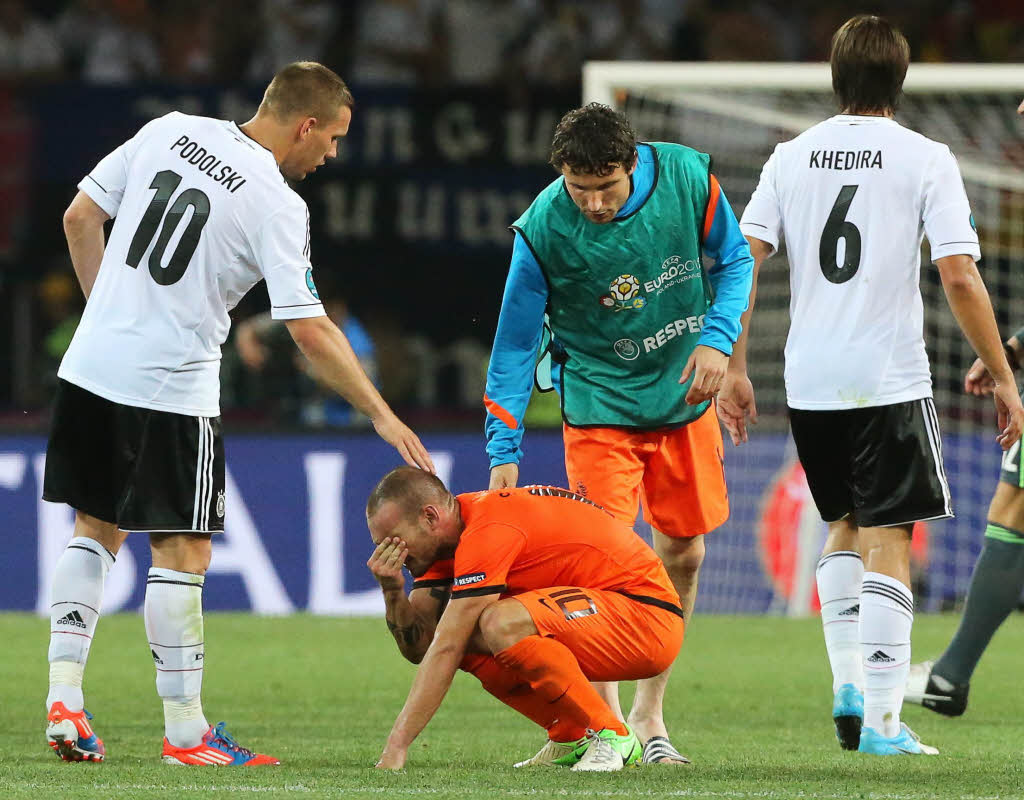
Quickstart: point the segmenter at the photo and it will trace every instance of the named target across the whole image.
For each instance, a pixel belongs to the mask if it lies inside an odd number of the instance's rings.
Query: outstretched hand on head
[[[373,424],[376,431],[383,439],[396,448],[405,462],[411,466],[418,467],[432,473],[436,473],[434,465],[428,452],[415,433],[393,414],[387,414],[373,420]]]

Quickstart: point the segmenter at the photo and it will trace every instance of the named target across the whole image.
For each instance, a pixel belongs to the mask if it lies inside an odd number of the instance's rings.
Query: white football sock
[[[893,737],[900,731],[900,713],[911,656],[911,632],[913,621],[913,595],[902,582],[880,573],[865,572],[860,603],[860,625],[865,683],[864,694],[865,715],[863,725],[872,728],[884,736]]]
[[[169,742],[176,747],[191,748],[201,743],[202,737],[210,727],[203,714],[200,698],[204,661],[204,643],[202,605],[203,575],[153,567],[149,572],[144,606],[145,626],[157,673],[156,682],[158,694],[164,702],[165,718],[165,734]]]
[[[860,554],[852,551],[837,551],[823,556],[817,566],[816,575],[825,643],[833,674],[833,693],[845,684],[852,684],[863,691],[863,674],[859,624],[860,616],[860,596],[864,570]]]
[[[50,666],[49,690],[46,702],[47,710],[54,702],[62,702],[70,711],[79,711],[83,709],[82,677],[99,617],[105,579],[115,560],[114,556],[96,540],[85,537],[73,537],[57,561],[51,591],[49,660]]]

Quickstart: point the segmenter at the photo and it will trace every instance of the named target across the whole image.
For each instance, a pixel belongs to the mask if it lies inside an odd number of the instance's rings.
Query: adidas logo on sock
[[[73,610],[60,619],[58,619],[56,624],[61,625],[65,625],[77,627],[85,629],[87,626],[80,614],[77,610]]]
[[[856,604],[845,610],[838,613],[838,616],[846,616],[859,615],[859,604]]]
[[[887,663],[894,662],[895,658],[891,657],[887,654],[880,650],[877,650],[866,660],[871,663]]]
[[[155,651],[151,649],[151,653],[154,661],[157,664],[163,664],[163,661]]]

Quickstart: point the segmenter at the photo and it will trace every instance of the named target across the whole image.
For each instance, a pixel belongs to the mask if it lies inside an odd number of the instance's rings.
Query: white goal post
[[[828,63],[736,62],[676,62],[590,61],[583,66],[583,101],[615,104],[615,89],[626,88],[635,90],[691,88],[700,89],[735,88],[739,86],[749,89],[797,89],[831,91],[831,71]],[[1013,93],[1024,92],[1024,64],[936,64],[911,64],[903,88],[908,92],[978,92],[1005,91]]]
[[[676,62],[592,61],[585,64],[583,70],[583,103],[598,102],[617,107],[621,91],[650,93],[655,96],[668,92],[687,91],[688,95],[682,102],[710,110],[726,108],[712,94],[717,90],[770,90],[831,92],[831,71],[828,63],[730,62],[696,63]],[[1024,64],[929,64],[911,64],[904,85],[906,94],[954,94],[1004,92],[1024,99]],[[1024,191],[1024,172],[1000,172],[991,166],[969,160],[960,164],[965,178],[992,181],[1018,191]],[[788,121],[794,131],[802,131],[821,120],[793,114],[781,116],[776,111],[765,123],[774,124],[781,120]],[[747,110],[757,122],[758,108]]]
[[[746,446],[726,449],[732,516],[721,530],[708,537],[698,609],[713,611],[773,611],[798,615],[813,611],[813,572],[825,527],[806,511],[806,484],[793,462],[782,381],[782,353],[789,322],[788,264],[784,247],[761,271],[757,310],[752,323],[749,366],[762,419]],[[741,216],[764,163],[778,142],[790,139],[838,111],[832,95],[830,66],[822,63],[589,62],[583,70],[583,102],[599,101],[625,111],[642,140],[677,141],[713,155],[713,170],[737,216]],[[981,267],[1004,336],[1024,325],[1024,120],[1015,113],[1024,93],[1024,65],[911,64],[896,118],[900,123],[949,146],[957,158],[981,239]],[[998,479],[999,453],[992,404],[963,394],[963,373],[975,358],[947,307],[938,277],[925,252],[922,261],[922,292],[925,304],[925,333],[943,431],[944,452],[957,518],[932,524],[916,539],[917,600],[923,609],[949,608],[963,596],[983,536],[987,505]]]

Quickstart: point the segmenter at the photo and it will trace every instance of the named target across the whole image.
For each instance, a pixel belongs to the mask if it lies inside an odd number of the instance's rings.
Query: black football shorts
[[[789,410],[792,435],[814,500],[823,519],[828,522],[848,518],[859,527],[879,527],[901,525],[953,516],[951,498],[943,466],[941,437],[934,405],[930,398],[881,406],[838,410]]]
[[[225,508],[225,462],[220,417],[196,417],[119,404],[103,398],[61,379],[56,390],[44,475],[43,500],[65,503],[80,511],[128,531],[202,533],[223,531]]]

